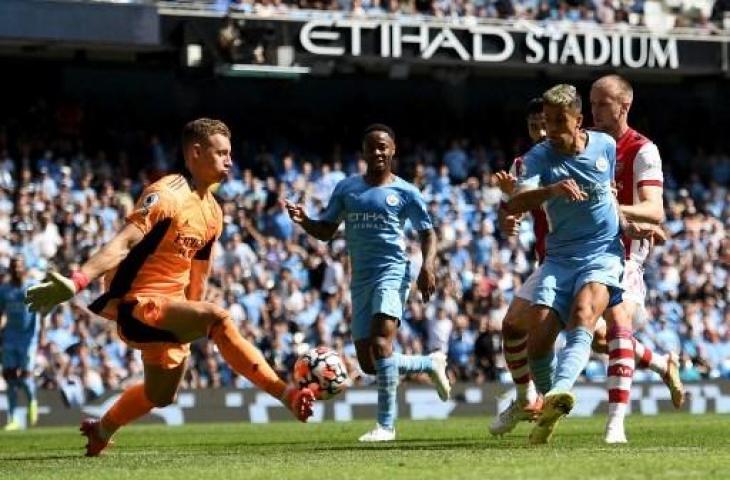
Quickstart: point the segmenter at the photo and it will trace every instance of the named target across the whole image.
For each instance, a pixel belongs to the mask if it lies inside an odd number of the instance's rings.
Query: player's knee
[[[172,404],[175,402],[177,396],[177,392],[170,393],[166,392],[145,392],[148,399],[155,407],[159,408],[163,408]]]
[[[224,308],[212,304],[208,306],[207,316],[208,314],[208,332],[214,339],[217,332],[222,332],[226,329],[223,328],[227,323],[231,322],[231,314]]]
[[[207,314],[209,318],[208,322],[211,327],[218,325],[222,325],[231,320],[231,316],[229,312],[225,309],[217,305],[210,304]]]
[[[373,355],[377,358],[384,358],[389,357],[392,353],[392,342],[389,338],[381,336],[375,336],[372,340]]]
[[[362,371],[369,375],[375,375],[376,371],[375,367],[370,356],[369,355],[362,357],[358,356],[358,362]]]
[[[594,326],[595,321],[597,317],[596,313],[592,305],[588,302],[579,302],[575,304],[573,314],[573,323],[577,326],[590,327]]]
[[[525,330],[520,323],[520,320],[518,316],[508,312],[506,316],[503,321],[503,336],[506,338],[516,338],[524,336]]]

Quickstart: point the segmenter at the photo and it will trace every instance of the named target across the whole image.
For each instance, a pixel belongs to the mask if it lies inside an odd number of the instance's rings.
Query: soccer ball
[[[319,386],[321,399],[329,399],[343,392],[351,383],[346,368],[337,352],[325,346],[319,346],[308,351],[295,362],[293,375],[294,381],[301,389],[315,383]]]

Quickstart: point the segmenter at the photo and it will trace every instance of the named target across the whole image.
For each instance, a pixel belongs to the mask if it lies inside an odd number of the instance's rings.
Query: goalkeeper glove
[[[70,299],[79,291],[86,287],[89,283],[89,279],[87,275],[80,271],[75,271],[70,278],[65,277],[56,272],[48,272],[44,282],[38,285],[29,288],[25,294],[25,302],[28,306],[30,310],[45,315],[53,308],[57,305]]]

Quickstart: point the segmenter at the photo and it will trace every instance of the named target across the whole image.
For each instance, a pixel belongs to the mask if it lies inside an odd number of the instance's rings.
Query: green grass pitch
[[[115,445],[99,458],[83,458],[82,453],[83,439],[74,428],[39,428],[30,431],[0,433],[0,479],[176,479],[273,479],[277,480],[300,479],[458,479],[501,480],[517,478],[532,479],[730,479],[730,416],[716,415],[694,416],[683,414],[666,414],[653,417],[632,416],[627,419],[628,446],[610,446],[602,444],[603,416],[561,421],[551,446],[532,447],[527,444],[528,425],[521,425],[511,434],[499,439],[488,436],[486,428],[489,418],[456,418],[444,421],[399,421],[398,441],[390,444],[358,444],[355,439],[372,426],[372,422],[305,424],[279,423],[263,425],[241,424],[198,424],[179,427],[151,426],[131,426],[119,433]]]

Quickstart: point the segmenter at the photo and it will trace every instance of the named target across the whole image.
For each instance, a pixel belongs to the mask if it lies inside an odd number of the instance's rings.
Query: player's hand
[[[668,238],[667,232],[660,226],[655,226],[655,229],[652,235],[651,240],[652,246],[657,245],[663,245],[667,242]]]
[[[514,192],[517,179],[510,173],[505,171],[500,171],[495,174],[495,179],[500,190],[506,195],[511,196]]]
[[[638,222],[627,222],[624,228],[625,234],[630,238],[636,240],[651,240],[655,234],[658,229],[656,225],[646,223]]]
[[[287,211],[290,217],[294,223],[301,224],[306,218],[306,214],[303,205],[293,203],[287,200],[283,200],[282,203],[284,207]]]
[[[76,286],[73,280],[61,275],[56,272],[48,272],[44,282],[38,285],[30,287],[26,292],[24,300],[30,310],[37,312],[44,316],[55,306],[72,298],[77,292]]]
[[[561,196],[567,198],[569,201],[574,202],[584,201],[588,199],[588,195],[583,191],[574,179],[569,178],[548,186],[553,196]]]
[[[293,385],[289,385],[285,391],[282,400],[285,405],[294,415],[300,422],[306,422],[313,413],[313,405],[316,397],[314,392],[310,388],[306,387],[301,389]]]
[[[435,275],[430,268],[421,268],[417,281],[417,287],[421,294],[424,302],[428,302],[435,291],[436,287],[436,280]]]
[[[322,400],[323,398],[323,393],[321,388],[319,384],[317,383],[309,383],[306,387],[313,395],[315,400]]]
[[[507,236],[516,236],[519,232],[521,221],[523,215],[515,215],[506,214],[500,215],[499,222],[499,226],[501,231]]]

